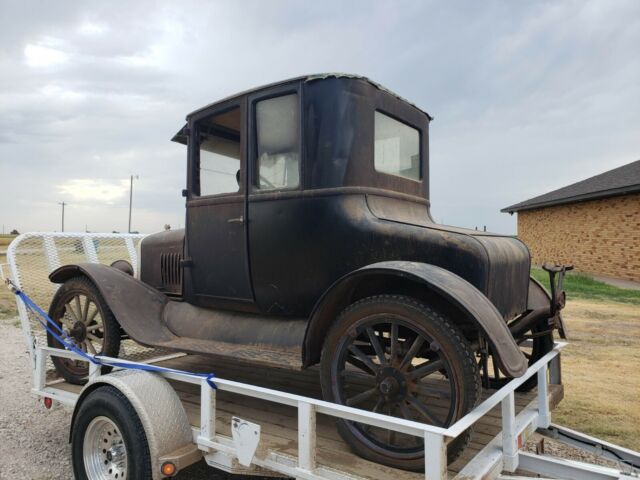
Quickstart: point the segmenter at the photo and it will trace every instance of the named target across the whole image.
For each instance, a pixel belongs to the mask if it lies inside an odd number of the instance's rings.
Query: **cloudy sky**
[[[636,0],[568,1],[471,1],[289,2],[281,1],[79,2],[0,1],[0,222],[6,230],[60,230],[60,202],[67,201],[66,230],[127,231],[129,174],[139,174],[134,186],[133,229],[148,232],[184,224],[184,209],[180,191],[185,185],[185,147],[169,141],[189,111],[237,91],[305,73],[339,71],[365,75],[395,91],[436,117],[431,126],[431,210],[437,221],[471,228],[484,225],[497,232],[515,233],[515,218],[499,212],[500,208],[640,158],[640,2]]]

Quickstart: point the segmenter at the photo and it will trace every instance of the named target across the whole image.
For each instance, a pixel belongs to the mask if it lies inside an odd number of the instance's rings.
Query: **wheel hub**
[[[376,380],[376,386],[382,397],[384,397],[387,402],[398,402],[404,399],[407,394],[407,380],[404,374],[395,368],[393,367],[383,367],[378,372]]]
[[[88,478],[99,480],[119,480],[126,479],[127,469],[127,455],[124,440],[117,427],[109,418],[101,416],[93,419],[87,428],[83,443],[83,459]]]
[[[78,342],[82,342],[86,339],[87,329],[85,324],[78,321],[74,323],[72,328],[69,332],[70,336],[71,336]]]

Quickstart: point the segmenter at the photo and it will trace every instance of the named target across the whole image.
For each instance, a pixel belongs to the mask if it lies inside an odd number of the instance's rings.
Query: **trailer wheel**
[[[438,426],[447,427],[469,412],[480,398],[481,389],[479,372],[470,346],[460,331],[445,315],[411,298],[401,296],[381,295],[363,299],[346,308],[334,323],[324,344],[321,359],[321,378],[323,397],[331,402]],[[338,429],[345,441],[362,457],[389,466],[410,470],[424,470],[424,444],[421,438],[345,420],[338,420]],[[448,462],[454,461],[469,441],[472,433],[469,429],[448,445]]]
[[[149,447],[142,424],[133,406],[119,390],[109,385],[99,387],[87,395],[76,415],[72,429],[72,461],[75,478],[79,480],[89,480],[152,479],[152,473]]]
[[[49,317],[68,334],[81,349],[91,354],[98,354],[117,358],[119,352],[121,335],[120,328],[113,314],[96,287],[88,278],[82,276],[69,279],[57,290],[49,309]],[[58,357],[53,356],[52,361],[58,373],[67,381],[74,384],[84,384],[89,371],[88,362]],[[64,348],[51,334],[47,333],[48,345],[57,348]],[[102,366],[102,374],[108,373],[112,368]]]

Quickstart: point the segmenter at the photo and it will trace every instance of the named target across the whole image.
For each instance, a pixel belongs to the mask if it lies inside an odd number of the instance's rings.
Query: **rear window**
[[[417,181],[421,180],[420,155],[420,134],[418,130],[394,119],[376,110],[375,115],[375,138],[374,161],[375,170],[379,172],[406,178]]]

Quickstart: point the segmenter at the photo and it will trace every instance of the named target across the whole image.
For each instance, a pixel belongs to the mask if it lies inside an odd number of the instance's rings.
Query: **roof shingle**
[[[633,162],[550,192],[504,208],[500,211],[511,213],[520,211],[597,199],[640,192],[640,160]]]

